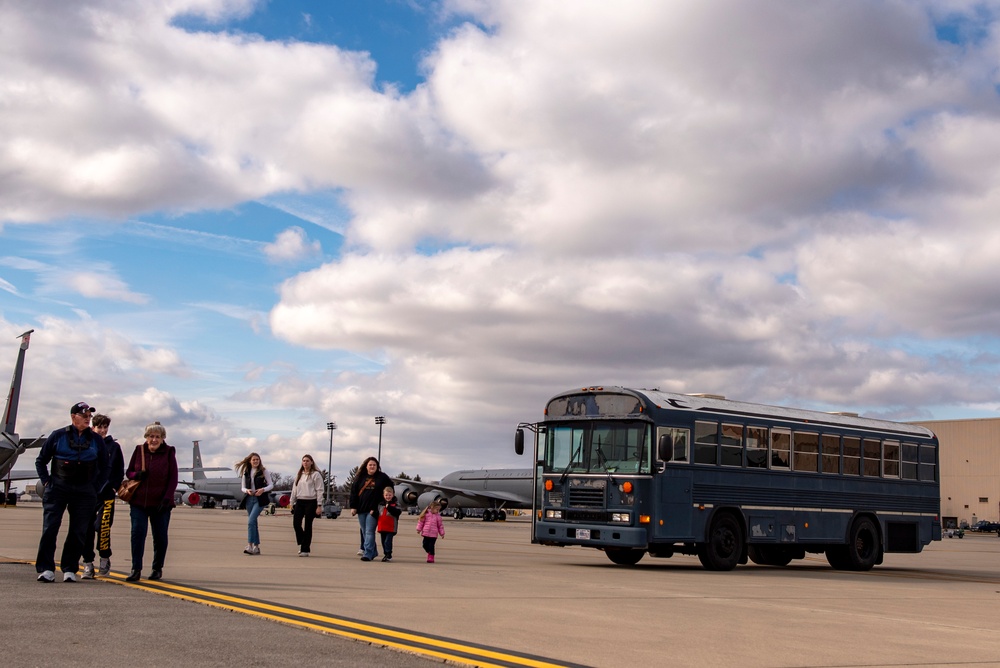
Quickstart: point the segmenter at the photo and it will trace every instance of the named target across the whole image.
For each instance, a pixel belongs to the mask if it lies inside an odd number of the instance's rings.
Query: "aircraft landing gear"
[[[501,509],[485,509],[483,513],[483,521],[489,522],[498,521],[505,521],[507,518],[506,512]]]

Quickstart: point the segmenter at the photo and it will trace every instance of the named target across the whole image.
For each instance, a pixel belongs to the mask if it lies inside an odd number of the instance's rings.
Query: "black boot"
[[[160,580],[162,577],[162,571],[158,569],[153,569],[148,579],[151,580]]]
[[[126,578],[126,582],[130,582],[139,581],[141,574],[141,570],[132,570]]]

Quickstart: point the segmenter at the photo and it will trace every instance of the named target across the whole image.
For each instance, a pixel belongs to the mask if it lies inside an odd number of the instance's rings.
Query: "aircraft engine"
[[[45,488],[40,479],[35,485],[35,495],[37,495],[39,499],[43,498]]]
[[[419,497],[418,493],[407,484],[397,484],[395,487],[395,494],[400,503],[406,506],[415,505]]]
[[[441,492],[434,490],[430,490],[418,496],[417,505],[421,510],[426,507],[431,503],[435,501],[440,502],[442,510],[448,507],[448,497],[443,496]]]
[[[275,495],[274,501],[279,507],[284,508],[288,507],[290,503],[290,494],[283,493],[279,495]]]
[[[180,494],[181,501],[186,505],[193,507],[197,507],[201,502],[201,496],[196,491],[190,490]]]

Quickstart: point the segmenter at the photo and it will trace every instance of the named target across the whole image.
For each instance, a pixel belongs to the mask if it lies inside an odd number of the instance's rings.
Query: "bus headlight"
[[[627,512],[612,512],[611,515],[611,523],[622,523],[629,524],[631,519],[631,514]]]
[[[549,509],[545,511],[545,519],[556,519],[560,520],[563,519],[563,510],[558,510]]]

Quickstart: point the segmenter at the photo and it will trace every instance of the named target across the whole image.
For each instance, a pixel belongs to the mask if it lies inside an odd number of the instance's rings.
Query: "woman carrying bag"
[[[139,486],[133,491],[130,501],[132,570],[126,581],[140,580],[147,531],[151,526],[153,542],[153,561],[149,580],[161,580],[168,543],[168,530],[171,511],[174,506],[174,496],[178,482],[178,470],[175,449],[164,442],[166,431],[157,421],[145,427],[145,442],[135,448],[126,472],[126,479],[139,481]]]

